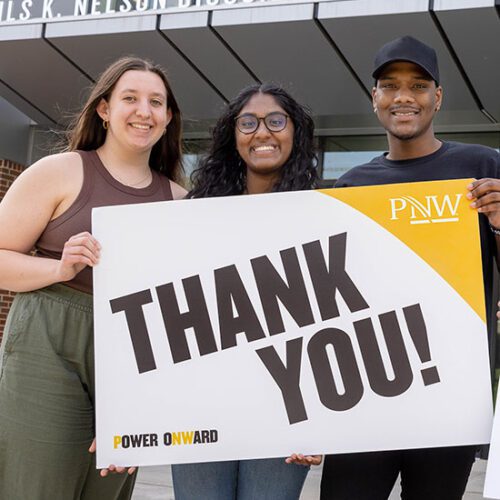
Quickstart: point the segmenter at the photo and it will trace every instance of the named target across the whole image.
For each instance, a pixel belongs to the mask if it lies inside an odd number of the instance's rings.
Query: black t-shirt
[[[365,164],[353,168],[338,179],[335,187],[345,187],[375,185],[466,178],[500,178],[500,154],[495,150],[484,146],[463,144],[454,142],[444,142],[438,151],[426,156],[408,160],[388,160],[385,155],[380,156]],[[493,271],[494,257],[496,253],[496,245],[495,238],[489,227],[487,218],[480,214],[480,229],[486,304],[488,321],[491,322]]]

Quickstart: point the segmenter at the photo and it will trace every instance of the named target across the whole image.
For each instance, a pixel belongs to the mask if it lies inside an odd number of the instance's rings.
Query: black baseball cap
[[[387,43],[379,49],[375,57],[373,74],[372,75],[377,81],[384,67],[389,64],[396,61],[404,61],[411,62],[419,66],[439,85],[439,73],[437,57],[435,50],[422,42],[410,36],[404,36]]]

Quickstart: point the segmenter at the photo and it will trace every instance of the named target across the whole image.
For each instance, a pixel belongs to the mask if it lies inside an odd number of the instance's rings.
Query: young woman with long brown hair
[[[87,452],[94,436],[94,389],[92,311],[92,267],[99,261],[100,246],[91,233],[91,208],[99,206],[168,200],[183,197],[186,191],[174,182],[179,179],[181,170],[181,121],[180,112],[165,74],[158,66],[138,58],[122,58],[102,73],[68,135],[68,146],[65,152],[43,158],[25,171],[14,183],[0,205],[0,288],[18,292],[7,320],[0,359],[0,499],[101,500],[126,499],[131,497],[134,475],[100,477],[95,468],[94,456]]]

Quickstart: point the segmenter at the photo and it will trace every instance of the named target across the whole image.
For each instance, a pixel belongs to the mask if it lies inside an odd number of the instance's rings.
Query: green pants
[[[17,294],[8,317],[0,354],[0,500],[123,500],[131,498],[135,475],[111,475],[101,479],[95,467],[95,456],[87,451],[94,436],[94,376],[92,296],[61,285],[54,285],[37,291]]]

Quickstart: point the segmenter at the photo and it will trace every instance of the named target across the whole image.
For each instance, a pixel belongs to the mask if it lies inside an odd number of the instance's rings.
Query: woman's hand
[[[285,462],[289,464],[293,463],[307,466],[316,465],[320,465],[322,461],[322,455],[306,455],[293,453],[290,457],[286,458]]]
[[[100,470],[100,477],[106,477],[110,473],[117,473],[121,474],[126,472],[130,475],[134,474],[137,468],[135,467],[128,467],[130,468],[116,466],[111,464],[106,468]],[[96,439],[94,438],[90,446],[88,451],[91,453],[95,453],[96,449]]]
[[[97,240],[88,232],[82,232],[71,237],[66,242],[63,249],[62,256],[57,267],[57,282],[66,282],[72,279],[87,266],[92,267],[97,264],[99,260],[101,247]]]

